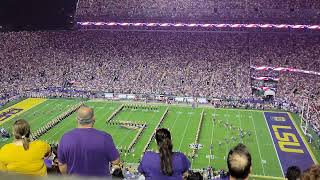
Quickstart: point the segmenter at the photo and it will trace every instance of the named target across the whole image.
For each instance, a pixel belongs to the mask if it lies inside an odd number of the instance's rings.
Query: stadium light
[[[193,27],[204,28],[256,28],[283,29],[305,29],[316,30],[320,30],[320,25],[303,25],[281,24],[238,24],[240,23],[234,24],[223,24],[225,23],[217,24],[213,24],[207,23],[203,24],[199,23],[165,23],[167,22],[162,23],[158,23],[152,22],[148,23],[136,22],[93,22],[88,21],[84,22],[77,22],[78,25],[83,26],[124,26],[128,27],[132,26],[137,27],[137,26],[144,27],[190,27],[195,28]]]

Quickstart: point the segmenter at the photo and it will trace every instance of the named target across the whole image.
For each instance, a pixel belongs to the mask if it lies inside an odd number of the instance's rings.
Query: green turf
[[[195,158],[190,160],[194,169],[200,169],[209,166],[209,165],[219,169],[227,169],[225,156],[226,157],[229,150],[238,143],[241,142],[248,146],[253,158],[253,174],[257,175],[282,177],[282,173],[272,140],[269,133],[268,128],[263,115],[263,111],[257,111],[230,109],[215,109],[207,107],[202,107],[194,109],[187,106],[182,106],[170,105],[168,111],[161,126],[170,129],[172,135],[174,150],[183,152],[187,155],[191,154],[192,150],[188,145],[194,143],[201,116],[201,112],[204,111],[203,119],[199,136],[199,144],[204,146],[196,152]],[[133,148],[131,153],[121,153],[121,159],[128,163],[138,163],[147,144],[161,118],[164,114],[168,106],[161,104],[157,110],[122,108],[111,121],[113,122],[128,121],[135,123],[145,123],[147,126],[141,137]],[[127,149],[140,129],[132,130],[116,125],[111,125],[106,123],[106,119],[121,106],[124,102],[114,102],[104,101],[100,102],[88,101],[85,104],[94,108],[96,119],[95,128],[109,133],[112,135],[118,149]],[[33,130],[35,130],[65,111],[73,105],[78,104],[80,100],[50,99],[7,122],[3,126],[10,130],[15,119],[23,118],[28,120]],[[76,127],[75,113],[74,113],[39,138],[49,142],[58,142],[64,133]],[[251,136],[240,139],[238,128],[251,132]],[[148,149],[156,151],[157,147],[153,138]],[[226,128],[224,123],[232,124],[233,128]],[[5,143],[12,141],[12,139],[0,143],[0,147]],[[237,140],[232,140],[233,136]],[[211,144],[213,148],[211,152]]]
[[[15,121],[16,120],[20,119],[24,119],[28,121],[31,127],[32,132],[36,130],[44,125],[51,120],[55,118],[75,104],[79,103],[79,101],[75,100],[58,100],[50,99],[52,100],[48,100],[41,104],[17,116],[16,116],[2,125],[1,126],[7,130],[11,130],[12,126]],[[0,142],[0,148],[1,146],[9,141],[13,141],[12,140],[11,138],[6,141],[4,141]]]
[[[196,158],[192,162],[192,168],[199,169],[210,166],[220,169],[227,169],[225,156],[226,157],[228,152],[232,147],[241,142],[247,145],[252,155],[254,164],[253,169],[253,174],[264,175],[282,176],[276,153],[265,122],[262,112],[229,110],[220,109],[218,110],[206,108],[202,125],[201,127],[199,143],[204,146],[199,150]],[[180,151],[188,155],[193,151],[188,146],[195,141],[195,137],[202,109],[197,109],[172,107],[168,116],[163,125],[163,127],[169,128],[172,132],[174,148],[176,151]],[[225,122],[231,124],[236,128],[240,128],[251,131],[251,136],[243,139],[239,138],[239,131],[237,130],[226,128],[223,123]],[[156,150],[156,145],[154,142],[151,149]],[[231,138],[233,137],[237,138],[234,142]],[[214,146],[211,153],[210,146]],[[213,122],[213,116],[215,116],[215,122]],[[222,145],[218,145],[220,141]]]

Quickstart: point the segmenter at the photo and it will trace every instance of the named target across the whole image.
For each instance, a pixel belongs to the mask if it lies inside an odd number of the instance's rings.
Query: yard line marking
[[[127,140],[127,138],[130,132],[131,132],[129,129],[128,131],[125,137],[124,137],[119,145],[122,145],[123,141]],[[157,113],[153,113],[152,117],[149,119],[152,120],[153,119],[156,114]],[[130,111],[129,115],[131,113]],[[143,110],[142,112],[144,112]],[[131,142],[130,141],[130,143],[131,143]]]
[[[273,139],[272,136],[270,129],[268,126],[266,118],[263,112],[263,116],[268,130],[271,138],[272,140],[273,145],[275,152],[276,152],[278,161],[281,168],[282,175],[284,178],[284,174],[283,170],[279,157],[278,152],[277,152],[275,144]]]
[[[59,115],[52,115],[47,118],[50,120],[46,121],[43,121],[39,124],[41,125],[37,127],[39,128],[41,127],[45,124],[46,124],[52,120],[53,118],[57,117],[62,113],[57,114]],[[59,107],[61,107],[63,103],[64,104],[68,104],[66,102],[68,101],[64,101],[60,104],[59,102],[58,105],[59,103]],[[53,104],[57,104],[56,103],[57,102],[51,101],[54,102]],[[50,104],[45,105],[47,106]],[[50,106],[49,109],[51,109]],[[30,124],[31,126],[31,123]]]
[[[263,175],[265,175],[265,171],[262,161],[262,157],[260,149],[259,142],[257,136],[256,129],[253,119],[253,117],[252,117],[251,118],[251,120],[253,124],[255,133],[256,140],[258,147],[259,154],[261,162],[260,160],[260,162],[262,166],[263,171]],[[250,111],[251,115],[252,116],[252,111],[251,113]]]
[[[107,115],[109,113],[114,111],[118,109],[119,106],[120,108],[121,104],[120,104],[113,109],[109,108],[106,108],[107,105],[111,105],[110,104],[106,104],[103,109],[110,109],[104,114]],[[104,127],[106,128],[105,131],[105,133],[107,128],[108,129],[108,124],[103,120],[102,122],[101,120],[99,126],[97,127],[100,127],[100,124]],[[111,136],[113,136],[113,139],[117,139],[114,137],[117,137],[117,133],[114,133],[115,134]],[[132,112],[131,110],[129,111],[129,110],[126,112],[129,112],[128,114],[128,118]],[[116,115],[112,121],[116,121],[119,120],[115,117],[117,117]],[[113,134],[113,131],[111,131],[113,130],[109,131],[106,133],[112,134]],[[121,147],[119,146],[121,145],[117,144],[118,147]],[[117,112],[120,113],[122,111],[121,109],[121,111]],[[127,110],[123,110],[125,113],[126,111]],[[110,116],[109,114],[108,118]]]
[[[62,105],[65,108],[66,105],[70,105],[67,103],[69,103],[68,101],[58,102],[57,102],[54,100],[49,100],[50,103],[45,105],[46,109],[48,105],[50,110],[52,107],[49,106],[55,105],[59,107],[59,109]],[[58,117],[59,115],[63,113],[64,112],[60,112],[56,115],[52,115],[48,116],[48,120],[46,121],[41,121],[41,123],[39,127],[37,122],[36,130],[37,129],[41,128],[44,124],[45,124],[49,122],[54,118]],[[33,122],[38,121],[41,117],[40,115],[40,118],[36,118],[36,120],[31,120],[31,121],[30,125],[34,127]],[[35,112],[38,113],[43,113],[39,108],[39,110]]]
[[[175,125],[178,118],[181,114],[182,113],[177,113],[177,115],[172,126],[171,125],[171,129],[169,129],[172,133],[172,129],[173,130]]]
[[[49,139],[46,139],[47,141],[52,140],[54,140],[54,138],[56,135],[57,134],[64,130],[65,130],[66,127],[69,127],[70,124],[75,122],[71,121],[70,121],[66,123],[69,123],[65,125],[60,128],[59,127],[59,131],[58,129],[54,134],[47,138]],[[64,120],[66,120],[65,118]],[[57,128],[56,126],[55,128]]]
[[[70,127],[68,126],[72,123],[76,123],[73,121],[69,120],[69,122],[68,122],[63,126],[47,139],[46,139],[47,141],[51,140],[55,140],[53,139],[57,136],[56,135],[62,131],[64,131]],[[64,121],[73,114],[72,112],[72,114],[63,120]],[[61,122],[62,124],[62,120],[60,123],[55,126],[56,129],[57,127]],[[102,109],[100,110],[95,111],[98,112],[100,111],[104,109]],[[54,129],[53,127],[52,130]]]
[[[53,118],[59,116],[59,113],[58,115],[50,116],[49,121],[45,121],[41,123],[41,126],[36,126],[36,129],[35,127],[33,132],[36,132],[34,131],[42,127],[42,124],[50,122]],[[50,104],[49,108],[51,105],[57,104],[61,105],[60,103],[56,102],[53,100],[47,100],[51,103],[45,105],[44,107],[48,108],[47,107],[49,104]],[[36,118],[30,122],[30,125],[34,127],[35,126],[31,124],[34,124],[32,123],[31,122],[35,122],[35,121],[40,119],[41,117],[41,116],[38,118]],[[47,134],[50,130],[51,131],[51,129],[45,133],[43,135]],[[45,139],[45,141],[49,140],[50,138],[49,139]],[[36,112],[40,112],[38,111],[40,110],[36,111]],[[62,104],[64,104],[63,102]],[[27,115],[26,117],[28,117]]]
[[[229,143],[225,143],[227,144],[226,147],[227,147],[226,150],[226,154],[227,156],[230,148]],[[227,135],[226,137],[229,137],[229,129],[230,128],[226,127],[227,131],[226,129]],[[227,122],[229,125],[229,121],[227,117]]]
[[[116,110],[116,108],[110,108],[112,107],[107,108],[107,106],[111,104],[107,103],[101,108],[101,110],[105,110],[108,109],[105,114],[107,114],[113,111],[114,110]],[[96,124],[99,128],[100,124],[102,124],[100,125],[107,123],[103,120],[96,122]],[[117,107],[122,105],[118,104],[117,103],[118,106]],[[98,113],[100,110],[97,110]]]
[[[37,122],[38,121],[43,117],[41,116],[36,116],[37,118],[33,117],[35,118],[32,117],[33,113],[29,112],[31,113],[27,115],[26,114],[25,119],[27,119],[31,127],[33,127],[33,131],[31,132],[35,132],[38,129],[42,127],[44,123],[47,123],[55,117],[59,116],[57,115],[47,117],[50,119],[47,121],[40,121],[42,122],[40,126],[39,125]],[[46,100],[46,102],[50,102],[49,103],[43,106],[40,106],[38,110],[34,112],[36,112],[36,113],[40,112],[41,114],[43,108],[44,111],[50,103],[50,107],[53,103],[53,105],[57,103],[58,102],[56,102],[52,100],[51,101]],[[59,103],[58,103],[60,108],[61,104]],[[18,116],[17,118],[19,118]],[[29,120],[30,119],[32,120]]]
[[[200,124],[200,132],[202,128],[202,126],[204,122],[205,114],[206,116],[205,110],[203,107],[202,110],[200,114],[200,121],[198,123],[198,127]],[[194,157],[193,156],[191,163],[191,169],[193,166],[193,162],[194,164],[195,157]],[[200,134],[202,133],[198,134],[199,138],[198,136],[198,145],[200,142]],[[197,157],[199,156],[199,149],[196,151],[198,152],[198,156]],[[202,120],[202,124],[201,122]],[[195,156],[195,153],[194,155]]]
[[[34,122],[41,118],[41,116],[37,116],[37,118],[29,118],[29,115],[30,117],[34,114],[32,113],[31,112],[33,111],[28,111],[31,110],[33,108],[32,106],[32,108],[26,111],[21,113],[21,114],[19,114],[11,119],[14,120],[21,118],[21,115],[23,114],[27,114],[24,116],[24,120],[25,118],[29,123],[31,127],[34,127],[34,125],[32,125],[33,123]],[[45,106],[40,106],[38,111],[36,111],[37,113],[40,109],[44,109],[47,107]],[[10,125],[7,123],[3,125],[5,126],[3,127],[10,128],[12,127],[6,127]],[[30,113],[30,115],[28,114]]]
[[[52,135],[45,140],[49,142],[49,140],[54,140],[54,139],[59,132],[60,134],[60,132],[65,130],[70,127],[68,126],[75,121],[71,121],[71,119],[67,124],[63,126]],[[60,122],[55,126],[53,126],[55,127],[49,130],[49,131],[44,134],[42,135],[44,135],[50,131],[56,128],[57,128],[57,127],[61,122],[62,124],[64,120],[65,121],[68,117],[72,115],[73,113],[71,114]]]
[[[190,114],[189,113],[189,118],[185,129],[184,132],[183,136],[180,143],[178,150],[180,151],[182,143],[184,139],[186,132],[188,128],[189,123],[192,115]]]
[[[73,113],[71,114],[60,122],[50,130],[50,131],[56,128],[57,128],[60,124],[61,128],[58,129],[60,130],[58,130],[52,135],[46,139],[47,141],[51,140],[55,140],[54,139],[58,133],[59,133],[68,129],[70,124],[72,123],[76,123],[73,121],[69,120],[69,122],[65,122],[67,123],[63,125],[65,126],[63,126],[62,127],[60,123],[64,123],[62,122],[67,121],[65,120],[73,114]],[[45,133],[45,134],[49,132],[49,131]],[[98,109],[97,112],[99,111]]]
[[[121,143],[118,144],[119,147],[122,146],[123,141],[125,140],[128,135],[130,131],[128,131],[125,136],[122,136],[125,138],[122,138]],[[129,112],[127,116],[129,116],[125,119],[129,120],[130,114],[133,113],[132,109],[129,111],[127,112]],[[113,117],[115,118],[117,122],[117,119],[119,122],[119,119],[114,117],[118,117],[117,116]],[[106,122],[104,126],[107,127],[108,124]],[[122,111],[117,112],[119,113]]]
[[[12,114],[8,117],[2,117],[1,120],[0,125],[1,125],[10,120],[26,112],[42,103],[46,101],[46,99],[40,98],[29,98],[11,106],[6,108],[7,109],[0,110],[0,113],[5,113],[9,111],[11,110],[9,109],[21,109],[21,111],[17,112],[18,113],[12,115]]]
[[[178,118],[182,113],[176,112],[177,115],[172,126],[171,125],[171,129],[167,129],[171,132],[173,132],[173,130]],[[172,110],[172,112],[173,112],[173,111]],[[173,141],[173,138],[172,139]]]
[[[118,146],[122,146],[123,141],[127,139],[126,138],[128,135],[130,131],[128,131],[125,136],[124,135],[121,141],[118,145]],[[130,114],[134,112],[133,111],[129,111],[128,115],[127,116],[127,120],[129,120]],[[106,122],[105,127],[107,127],[107,123]],[[117,112],[119,113],[122,111]],[[118,121],[120,120],[118,119],[117,119]]]
[[[240,111],[238,111],[238,118],[240,122],[240,128],[242,131],[242,125],[240,117]],[[241,138],[241,142],[243,143],[243,138]]]

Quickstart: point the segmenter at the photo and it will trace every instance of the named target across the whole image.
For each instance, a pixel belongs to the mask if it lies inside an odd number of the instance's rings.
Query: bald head
[[[231,150],[229,152],[227,161],[228,167],[230,174],[233,178],[240,179],[244,179],[248,178],[251,168],[251,155],[243,144],[239,144]]]
[[[87,106],[82,106],[78,109],[77,114],[77,118],[79,125],[89,125],[94,123],[95,119],[94,114],[94,110],[91,108]]]

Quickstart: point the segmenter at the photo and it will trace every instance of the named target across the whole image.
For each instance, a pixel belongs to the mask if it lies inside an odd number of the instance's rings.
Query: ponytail
[[[172,155],[173,154],[172,151],[173,146],[172,145],[170,132],[166,129],[162,128],[163,129],[158,129],[156,133],[156,137],[157,143],[159,147],[160,159],[160,165],[162,173],[168,176],[172,176],[173,174]]]
[[[172,144],[170,139],[166,138],[161,144],[159,148],[160,156],[161,163],[160,161],[161,169],[162,171],[165,175],[170,176],[173,174],[172,161]]]
[[[24,136],[22,136],[22,138],[23,146],[24,150],[28,150],[29,148],[29,142],[30,142],[28,138]]]
[[[22,140],[24,150],[28,150],[29,148],[29,144],[30,140],[29,139],[31,132],[29,123],[25,120],[21,119],[15,122],[13,126],[13,133],[16,140]]]

